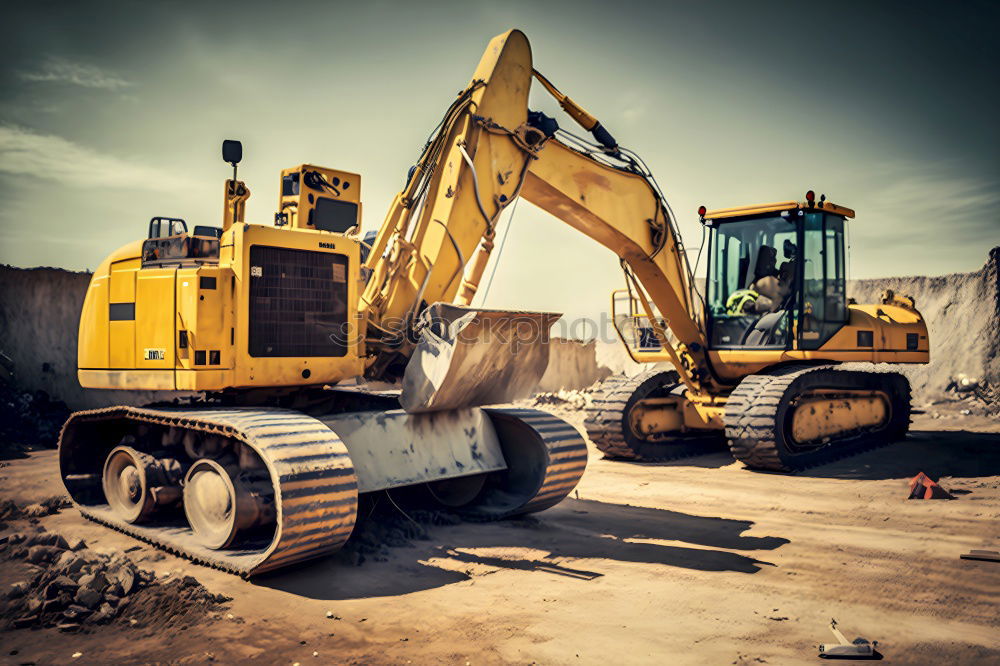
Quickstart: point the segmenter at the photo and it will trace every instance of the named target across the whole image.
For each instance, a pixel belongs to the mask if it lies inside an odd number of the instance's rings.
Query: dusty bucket
[[[529,396],[540,380],[548,365],[550,328],[562,315],[557,313],[478,309],[436,302],[425,310],[419,324],[421,336],[404,374],[400,402],[407,412],[424,412],[503,403]]]

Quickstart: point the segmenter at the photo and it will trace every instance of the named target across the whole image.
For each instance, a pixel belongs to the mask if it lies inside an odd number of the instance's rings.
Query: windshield
[[[708,304],[711,321],[713,346],[784,346],[787,342],[789,315],[795,304],[798,251],[798,238],[795,221],[791,217],[773,216],[722,223],[713,229],[712,250],[708,279]]]

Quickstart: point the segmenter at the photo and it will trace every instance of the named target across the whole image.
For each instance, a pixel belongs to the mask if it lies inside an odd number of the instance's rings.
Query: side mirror
[[[235,167],[242,159],[242,145],[240,141],[236,140],[224,140],[222,146],[222,154],[224,161],[231,164]]]

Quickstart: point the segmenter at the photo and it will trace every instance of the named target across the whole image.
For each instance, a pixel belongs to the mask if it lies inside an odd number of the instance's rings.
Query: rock
[[[26,558],[29,563],[36,564],[46,564],[52,561],[61,552],[57,547],[46,545],[34,545],[29,547]]]
[[[118,582],[121,587],[123,596],[130,594],[134,586],[136,576],[136,572],[133,565],[129,562],[123,562],[108,572],[109,578]]]
[[[59,571],[67,575],[73,575],[79,573],[86,564],[86,560],[71,550],[63,551],[55,561],[55,565]]]
[[[21,518],[22,514],[21,510],[13,500],[9,499],[0,500],[0,520],[15,520]]]
[[[57,613],[63,611],[69,604],[64,596],[60,595],[52,599],[42,602],[40,610],[42,614],[53,613]]]
[[[67,541],[68,546],[70,550],[75,551],[79,551],[84,549],[87,547],[84,539],[78,537],[76,538],[72,538]]]
[[[75,597],[78,602],[88,608],[92,609],[98,606],[103,600],[102,594],[93,587],[88,586],[86,587],[80,587],[77,592]]]
[[[91,614],[91,610],[83,606],[75,604],[71,604],[67,609],[63,611],[63,616],[67,619],[72,621],[84,619]]]
[[[37,503],[35,504],[30,504],[23,509],[24,516],[28,518],[40,518],[49,515],[48,509],[42,505]]]
[[[64,593],[71,595],[75,594],[79,585],[70,578],[63,575],[59,575],[49,582],[45,588],[43,596],[47,599],[52,599]]]
[[[106,622],[115,616],[115,609],[108,603],[102,603],[95,612],[92,613],[86,622],[93,624],[100,624]]]
[[[79,580],[79,584],[82,586],[87,586],[92,588],[100,594],[103,594],[105,590],[109,587],[109,581],[107,576],[101,571],[98,571],[92,574],[82,576]]]
[[[57,624],[56,627],[60,632],[74,632],[80,630],[80,624],[76,623],[64,623],[60,624]]]
[[[15,599],[23,597],[30,591],[31,587],[29,583],[25,581],[17,581],[10,586],[6,595],[8,599]]]
[[[194,587],[200,585],[199,581],[194,577],[189,575],[185,575],[181,580],[182,587]]]
[[[65,550],[69,548],[69,545],[65,538],[58,534],[54,533],[50,533],[42,531],[34,534],[28,537],[25,543],[29,548],[33,546],[48,546],[53,547],[59,550]]]

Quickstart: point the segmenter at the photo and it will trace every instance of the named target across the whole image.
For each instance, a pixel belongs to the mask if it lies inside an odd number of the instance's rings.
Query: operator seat
[[[783,291],[778,278],[779,272],[776,267],[777,250],[773,247],[766,245],[762,245],[759,250],[754,272],[754,280],[749,287],[759,295],[754,304],[754,310],[758,313],[775,312],[779,307],[782,299]]]

